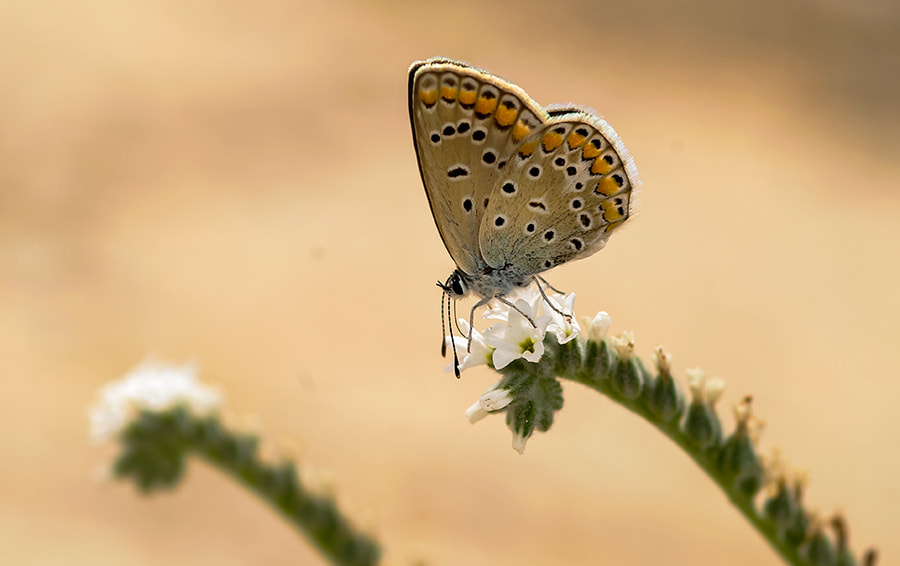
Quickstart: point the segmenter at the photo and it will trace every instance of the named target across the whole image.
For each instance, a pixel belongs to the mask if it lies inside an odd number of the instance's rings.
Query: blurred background
[[[808,502],[826,516],[838,508],[848,516],[853,547],[880,546],[884,565],[897,562],[900,489],[897,346],[900,341],[900,5],[891,0],[608,2],[392,2],[35,0],[0,4],[0,450],[0,554],[9,564],[320,564],[307,543],[252,497],[205,465],[192,465],[178,492],[145,499],[126,484],[98,482],[96,473],[116,452],[88,441],[86,411],[99,388],[151,355],[174,362],[196,361],[205,380],[223,389],[232,415],[251,415],[265,435],[329,477],[342,501],[380,535],[389,563],[468,564],[778,564],[777,557],[688,458],[643,422],[593,392],[566,383],[566,404],[551,432],[534,437],[521,457],[510,448],[510,434],[499,417],[470,426],[462,413],[496,377],[482,367],[454,380],[440,357],[440,291],[433,285],[453,268],[430,217],[412,149],[407,110],[407,68],[413,60],[442,55],[465,60],[513,80],[542,104],[574,102],[594,107],[614,125],[635,157],[644,183],[641,211],[600,255],[553,270],[551,282],[578,294],[576,313],[610,312],[613,333],[634,329],[641,357],[661,342],[673,354],[676,373],[698,366],[728,382],[720,408],[729,429],[732,404],[749,393],[767,426],[761,451],[780,446],[788,461],[811,472]]]

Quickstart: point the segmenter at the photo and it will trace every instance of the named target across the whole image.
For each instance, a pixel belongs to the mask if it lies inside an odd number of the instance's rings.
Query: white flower
[[[497,389],[499,382],[491,386],[465,413],[467,418],[471,424],[474,424],[482,419],[492,412],[501,410],[510,404],[514,399],[509,390],[503,389]]]
[[[534,317],[534,310],[530,304],[522,299],[515,302],[516,309],[509,309],[508,322],[498,322],[485,331],[484,337],[487,344],[495,348],[492,358],[494,368],[500,370],[516,359],[523,358],[530,362],[538,362],[544,353],[543,340],[550,317],[546,316]],[[531,317],[531,322],[527,317]]]
[[[615,336],[611,338],[611,343],[618,356],[622,361],[626,361],[630,359],[634,350],[634,331],[623,331],[620,336]]]
[[[484,394],[480,399],[480,403],[483,408],[488,411],[497,411],[502,409],[509,405],[514,399],[514,398],[510,391],[505,389],[495,389]]]
[[[588,322],[588,339],[598,343],[604,340],[611,324],[611,319],[607,312],[601,311],[595,315],[593,319]]]
[[[531,313],[537,314],[538,305],[541,303],[541,297],[538,291],[533,286],[518,288],[505,298],[511,303],[515,303],[519,300],[523,300],[531,306]],[[508,321],[509,313],[512,309],[510,308],[509,304],[495,299],[488,304],[488,309],[483,313],[482,318],[488,320]]]
[[[652,360],[657,369],[658,373],[668,375],[671,373],[671,364],[672,356],[664,350],[662,345],[658,345],[652,354]]]
[[[481,420],[490,414],[490,413],[483,408],[480,401],[477,401],[471,406],[466,410],[465,415],[470,424],[474,424]]]
[[[192,365],[177,366],[151,361],[146,361],[121,379],[107,384],[99,391],[97,401],[89,411],[90,429],[92,438],[99,443],[113,438],[127,426],[130,419],[140,410],[163,411],[182,403],[197,413],[205,413],[215,409],[221,404],[221,395],[217,390],[203,385],[196,381],[196,367]]]
[[[688,386],[694,399],[710,406],[714,405],[718,400],[724,390],[725,384],[724,380],[720,378],[707,379],[704,370],[697,368],[684,370],[688,378]]]
[[[470,329],[468,322],[460,317],[459,322],[459,326],[464,335],[463,337],[456,336],[444,338],[448,346],[456,349],[456,353],[462,359],[459,368],[460,372],[471,367],[489,363],[493,349],[485,341],[484,337],[481,333],[474,329]],[[453,361],[444,368],[445,374],[453,370]],[[471,347],[469,343],[469,336],[471,330]]]
[[[512,440],[512,448],[521,455],[524,454],[525,449],[527,441],[529,437],[522,435],[518,433],[514,433]]]
[[[556,336],[559,344],[564,344],[574,339],[582,331],[573,313],[573,309],[575,297],[574,292],[567,295],[559,294],[554,294],[548,298],[552,306],[545,308],[544,311],[549,313],[551,320],[547,328],[547,332],[553,332]],[[569,315],[568,318],[556,310],[558,310]]]

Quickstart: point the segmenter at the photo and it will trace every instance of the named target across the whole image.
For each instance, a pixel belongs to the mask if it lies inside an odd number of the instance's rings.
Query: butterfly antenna
[[[457,379],[460,379],[461,376],[459,366],[459,361],[457,352],[455,347],[455,343],[453,338],[452,321],[448,321],[448,325],[450,330],[451,343],[453,343],[453,348],[452,346],[454,361],[454,372]],[[450,315],[451,306],[450,304],[452,300],[448,292],[447,297],[447,306],[448,318]],[[453,306],[455,307],[455,302]]]
[[[446,357],[447,342],[446,338],[448,329],[452,346],[454,361],[454,372],[458,380],[461,376],[459,366],[458,355],[455,346],[453,332],[453,322],[444,318],[445,308],[444,298],[446,297],[446,312],[448,319],[451,315],[451,298],[448,287],[439,282],[437,284],[444,292],[441,299],[442,303],[441,321],[442,323],[442,342],[441,349],[442,357]]]
[[[442,332],[441,353],[442,357],[446,357],[446,335],[447,337],[445,318],[445,302],[446,292],[442,294],[441,301],[441,314]],[[443,288],[439,281],[438,286]]]

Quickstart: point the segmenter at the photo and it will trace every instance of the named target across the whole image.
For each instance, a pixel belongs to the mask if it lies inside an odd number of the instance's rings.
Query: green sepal
[[[797,512],[797,508],[794,500],[790,492],[785,485],[780,485],[776,493],[765,500],[763,507],[763,514],[770,519],[780,531],[786,532]]]
[[[613,354],[606,341],[599,341],[587,340],[585,344],[584,353],[583,371],[579,372],[586,383],[598,383],[609,378],[610,371],[613,361]]]
[[[717,464],[720,470],[727,479],[732,481],[735,488],[745,497],[753,498],[762,486],[764,473],[754,446],[745,428],[739,426],[737,430],[726,440],[718,456]]]
[[[646,392],[647,398],[647,404],[652,413],[662,422],[668,422],[675,421],[683,415],[686,403],[683,393],[675,380],[668,374],[661,374],[652,380]]]
[[[636,357],[632,356],[627,359],[619,359],[615,369],[611,377],[611,382],[615,393],[619,395],[622,399],[630,400],[635,399],[640,396],[644,383],[643,368],[639,361]]]
[[[835,558],[834,548],[830,540],[820,528],[812,536],[806,546],[805,551],[806,556],[809,562],[816,566],[827,566],[835,563]]]
[[[722,433],[721,423],[713,407],[698,401],[694,401],[689,406],[684,424],[684,432],[688,439],[701,450],[714,448],[721,443]]]

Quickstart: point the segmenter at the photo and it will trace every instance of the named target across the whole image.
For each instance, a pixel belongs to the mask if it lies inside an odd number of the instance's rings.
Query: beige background
[[[564,407],[552,432],[532,439],[523,458],[514,453],[502,418],[469,426],[462,413],[494,377],[482,367],[457,380],[441,372],[438,280],[453,268],[428,214],[411,144],[406,105],[406,69],[413,60],[440,54],[470,61],[513,79],[542,103],[574,101],[596,107],[616,127],[635,157],[644,182],[641,213],[598,256],[553,271],[555,285],[578,292],[577,313],[611,312],[614,332],[634,329],[642,357],[662,342],[673,353],[677,372],[697,365],[728,381],[721,408],[731,426],[730,404],[750,392],[768,426],[763,443],[811,472],[810,504],[824,513],[844,509],[856,548],[877,543],[887,564],[898,562],[898,346],[900,339],[900,191],[900,9],[891,0],[803,2],[625,2],[479,3],[238,1],[37,1],[0,5],[0,450],[0,556],[9,564],[320,564],[305,542],[250,496],[203,465],[193,465],[179,491],[144,500],[129,485],[98,483],[94,471],[115,452],[89,445],[85,412],[102,383],[120,376],[150,354],[177,362],[196,360],[204,378],[225,390],[231,414],[255,416],[268,438],[300,444],[301,459],[328,474],[341,497],[379,532],[391,563],[466,564],[776,564],[775,555],[686,457],[652,429],[607,400],[569,383]]]

